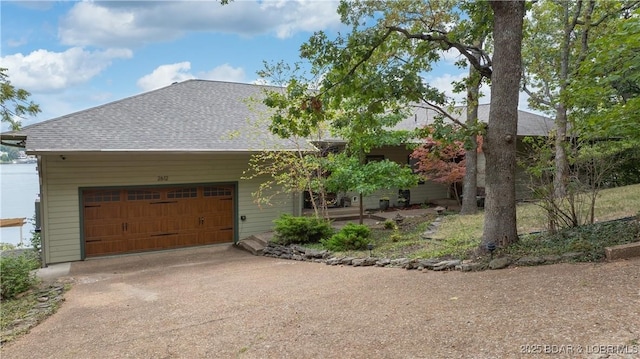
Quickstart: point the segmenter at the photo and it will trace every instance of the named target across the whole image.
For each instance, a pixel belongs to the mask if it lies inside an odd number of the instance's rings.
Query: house
[[[529,152],[529,150],[522,140],[526,137],[547,137],[554,128],[554,120],[550,118],[522,110],[518,110],[518,118],[517,137],[516,144],[519,155]],[[434,123],[438,113],[435,109],[426,107],[417,107],[413,116],[403,120],[395,128],[402,130],[412,130],[416,128],[423,128]],[[531,192],[529,188],[529,177],[525,172],[524,168],[518,166],[516,169],[516,198],[520,200],[528,198]],[[477,176],[477,183],[479,188],[485,188],[485,160],[484,153],[480,152],[478,155]],[[488,123],[490,107],[490,104],[480,104],[478,107],[478,121]],[[467,119],[465,107],[457,107],[451,114],[458,122],[465,123]]]
[[[251,194],[259,188],[260,179],[242,180],[251,155],[266,149],[284,151],[297,149],[293,142],[275,137],[259,125],[265,118],[264,107],[259,101],[249,106],[247,99],[260,97],[265,86],[212,81],[190,80],[163,88],[28,126],[17,132],[2,133],[2,143],[21,143],[27,154],[37,156],[40,181],[41,231],[45,264],[83,260],[90,257],[219,243],[230,243],[271,229],[273,220],[284,213],[300,215],[304,198],[299,195],[280,195],[273,205],[260,207],[255,204]],[[430,198],[447,197],[448,189],[444,186],[427,182],[411,190],[411,202],[421,203]],[[378,149],[370,155],[387,158],[403,163],[408,161],[408,150],[403,147]],[[366,198],[366,207],[377,207],[378,197]]]

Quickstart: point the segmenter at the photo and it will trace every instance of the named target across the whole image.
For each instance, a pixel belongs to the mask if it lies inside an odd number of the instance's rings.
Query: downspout
[[[39,199],[39,206],[36,206],[36,211],[40,212],[35,214],[36,218],[40,219],[36,222],[34,231],[38,232],[40,234],[41,256],[41,267],[46,269],[47,265],[47,256],[45,234],[46,231],[42,230],[44,221],[43,210],[44,205],[43,200],[44,199],[43,192],[43,160],[41,155],[37,155],[37,166],[36,168],[38,173],[39,191],[38,195]]]

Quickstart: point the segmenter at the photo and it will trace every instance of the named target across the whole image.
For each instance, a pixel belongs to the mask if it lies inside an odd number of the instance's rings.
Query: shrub
[[[274,242],[284,245],[296,243],[300,244],[307,243],[315,243],[319,242],[323,239],[328,238],[334,233],[329,221],[314,217],[296,217],[288,214],[284,214],[274,221],[275,225],[275,231]]]
[[[0,242],[0,250],[4,251],[5,250],[11,250],[15,249],[15,245],[8,243]]]
[[[11,255],[0,258],[0,297],[3,299],[9,299],[14,297],[18,294],[27,290],[37,283],[37,279],[32,270],[38,268],[39,264],[36,258],[28,253],[24,253],[19,255]]]
[[[383,227],[384,225],[384,229],[393,229],[393,230],[397,229],[397,226],[395,222],[391,219],[388,219],[384,222]]]
[[[371,235],[371,231],[367,226],[348,223],[337,233],[327,240],[322,241],[323,246],[329,250],[334,251],[363,250],[367,248]]]

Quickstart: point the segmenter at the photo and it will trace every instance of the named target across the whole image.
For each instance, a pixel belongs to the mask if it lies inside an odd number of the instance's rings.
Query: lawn
[[[608,189],[600,191],[595,210],[595,224],[573,229],[564,230],[552,236],[544,232],[546,225],[544,210],[535,203],[518,203],[517,210],[518,231],[521,241],[516,245],[500,250],[501,254],[517,256],[562,254],[571,251],[585,253],[578,259],[587,261],[600,260],[604,254],[604,246],[628,243],[640,240],[640,226],[637,221],[628,221],[609,223],[603,222],[640,215],[640,184]],[[454,213],[448,213],[442,217],[435,231],[428,236],[432,239],[424,240],[423,234],[435,220],[435,216],[408,219],[395,229],[385,228],[384,224],[373,225],[372,243],[374,248],[371,254],[376,257],[397,258],[401,257],[416,258],[454,258],[467,259],[473,256],[481,240],[484,214],[462,216]],[[365,251],[341,252],[336,255],[363,256],[370,254]],[[540,234],[528,235],[533,232]]]

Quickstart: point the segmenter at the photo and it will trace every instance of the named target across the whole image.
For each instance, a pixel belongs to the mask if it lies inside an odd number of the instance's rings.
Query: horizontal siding
[[[242,174],[248,167],[249,154],[217,155],[186,155],[182,154],[168,155],[151,154],[147,155],[134,154],[122,155],[115,154],[83,155],[68,155],[64,161],[58,156],[46,156],[42,158],[41,174],[43,178],[43,228],[45,239],[45,258],[48,263],[82,260],[81,245],[80,201],[79,188],[101,187],[163,186],[212,183],[237,183],[237,237],[242,238],[271,229],[273,220],[282,213],[292,213],[291,195],[282,195],[270,206],[259,207],[254,203],[251,193],[257,191],[260,180],[241,180]],[[239,221],[241,214],[247,217],[246,221]],[[159,176],[169,180],[159,182]]]
[[[477,187],[482,187],[482,188],[486,187],[485,182],[486,184],[486,158],[483,152],[479,153],[478,152],[477,165]]]

